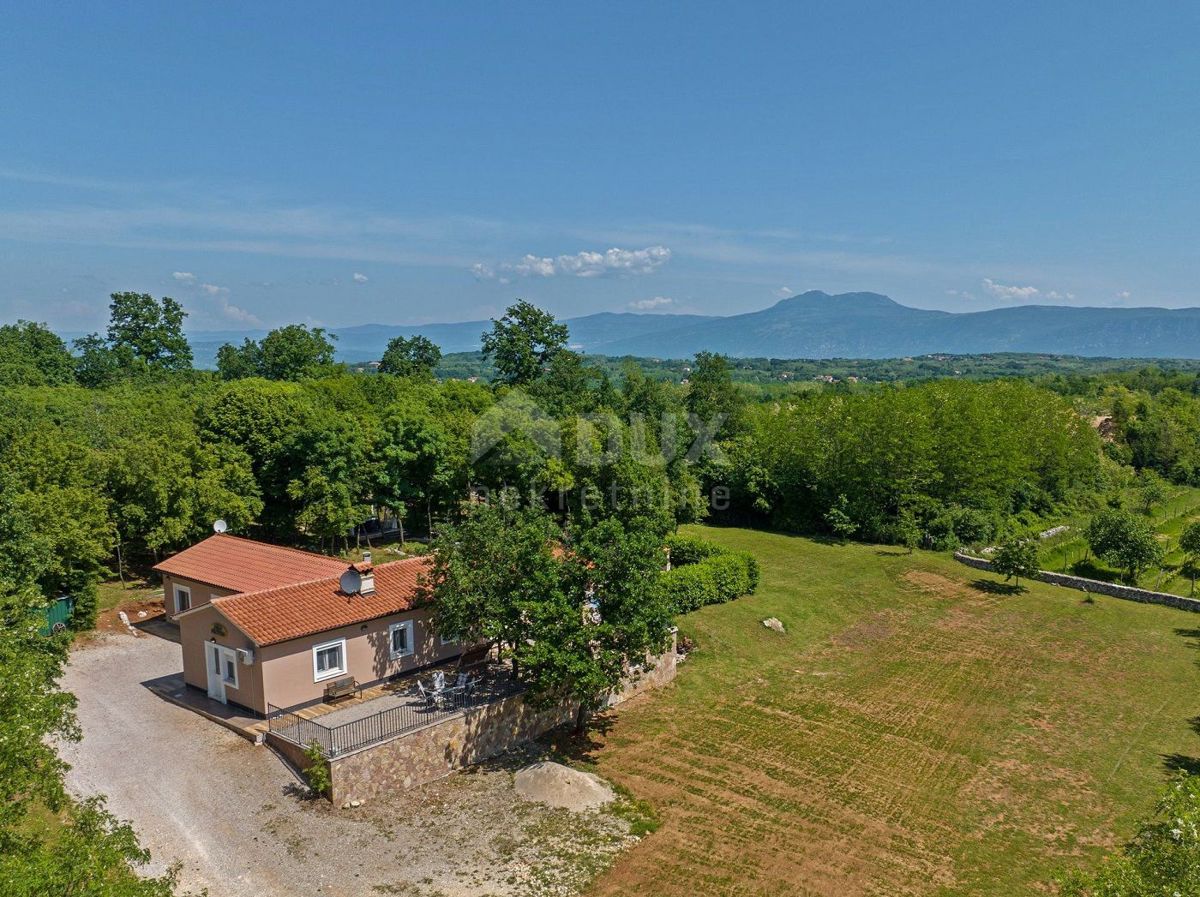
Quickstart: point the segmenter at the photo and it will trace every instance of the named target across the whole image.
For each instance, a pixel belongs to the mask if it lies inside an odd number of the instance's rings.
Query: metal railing
[[[407,702],[334,726],[323,724],[319,717],[307,719],[299,715],[296,708],[280,708],[268,704],[268,728],[271,733],[304,748],[316,742],[325,758],[331,759],[362,748],[398,737],[412,731],[520,693],[524,688],[511,678],[487,682],[469,691],[449,689],[427,701],[415,690],[403,694]]]

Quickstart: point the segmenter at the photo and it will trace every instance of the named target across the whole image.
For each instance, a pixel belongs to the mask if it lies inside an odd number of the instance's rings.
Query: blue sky
[[[9,5],[0,37],[0,319],[32,318],[69,331],[99,327],[111,290],[137,289],[182,299],[195,329],[233,329],[298,321],[330,325],[461,320],[492,316],[519,295],[567,317],[606,309],[729,313],[757,309],[802,289],[879,291],[910,305],[965,311],[1025,302],[1183,306],[1197,303],[1200,100],[1200,9],[1194,5],[1062,4],[797,4],[173,4]]]

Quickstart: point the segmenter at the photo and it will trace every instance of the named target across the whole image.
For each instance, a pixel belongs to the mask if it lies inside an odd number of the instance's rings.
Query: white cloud
[[[794,295],[794,294],[791,288],[787,286],[780,286],[772,292],[776,297],[781,299],[785,298],[789,298]]]
[[[177,271],[172,273],[172,277],[176,282],[189,284],[195,282],[196,278],[195,274],[188,272],[183,272]]]
[[[651,298],[633,301],[627,304],[629,308],[637,310],[647,310],[665,307],[674,304],[674,299],[669,297],[659,296]]]
[[[495,279],[505,282],[514,277],[553,277],[558,275],[591,278],[618,275],[638,275],[652,273],[671,259],[671,250],[663,246],[651,246],[644,249],[634,250],[612,248],[603,252],[587,251],[554,257],[543,257],[527,254],[516,262],[493,266],[482,263],[472,265],[471,270],[476,279]]]
[[[224,295],[228,295],[229,291],[227,287],[220,286],[208,283],[203,283],[199,285],[199,289],[206,294],[210,296]]]
[[[369,278],[365,275],[361,273],[355,272],[352,277],[354,282],[359,284],[368,282]]]
[[[220,294],[217,298],[217,309],[222,316],[230,320],[261,327],[262,321],[256,316],[247,310],[229,302],[226,296]]]
[[[1040,294],[1040,290],[1033,286],[1024,286],[1008,285],[997,282],[990,278],[984,278],[982,285],[987,292],[998,298],[1013,301],[1026,301],[1034,299]]]
[[[1132,294],[1129,290],[1122,290],[1117,293],[1117,298],[1124,301],[1130,299]]]

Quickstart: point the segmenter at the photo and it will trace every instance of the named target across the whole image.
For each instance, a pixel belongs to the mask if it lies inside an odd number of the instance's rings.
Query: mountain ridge
[[[1014,352],[1113,357],[1200,358],[1200,308],[1169,309],[1156,307],[1118,308],[1030,305],[962,312],[921,309],[901,304],[883,294],[868,292],[830,294],[814,290],[783,299],[764,309],[727,316],[618,312],[603,312],[567,319],[572,347],[591,354],[669,358],[689,357],[702,350],[738,357],[809,358],[887,358],[938,353],[963,354]],[[337,336],[337,357],[348,362],[376,360],[391,337],[421,334],[436,342],[445,353],[478,351],[480,335],[492,325],[488,320],[418,325],[363,324],[329,330]],[[191,333],[198,364],[211,363],[220,343],[260,337],[264,331]]]

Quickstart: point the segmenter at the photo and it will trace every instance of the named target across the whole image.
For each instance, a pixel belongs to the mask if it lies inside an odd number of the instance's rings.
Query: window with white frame
[[[460,640],[457,635],[439,635],[439,644],[442,646],[456,645]]]
[[[238,677],[236,653],[227,649],[222,649],[222,657],[221,672],[223,681],[228,685],[236,689],[238,686]]]
[[[176,585],[174,589],[175,605],[175,613],[181,613],[191,608],[191,595],[189,587]]]
[[[314,645],[313,653],[314,681],[320,681],[346,673],[346,644],[345,639]]]
[[[390,624],[389,629],[389,639],[390,655],[394,660],[414,653],[414,625],[412,620]]]

